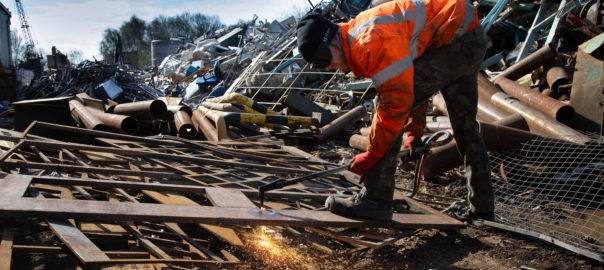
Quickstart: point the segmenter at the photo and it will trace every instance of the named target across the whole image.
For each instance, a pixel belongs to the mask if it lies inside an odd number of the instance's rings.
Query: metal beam
[[[29,217],[34,216],[42,218],[76,218],[86,220],[146,221],[188,223],[203,223],[219,225],[242,225],[308,226],[331,227],[372,227],[395,228],[456,228],[465,227],[463,223],[436,215],[424,214],[394,214],[392,221],[382,221],[353,219],[341,216],[325,211],[315,211],[301,210],[261,211],[257,209],[199,206],[162,205],[146,203],[132,204],[134,203],[94,201],[83,201],[48,199],[24,198],[14,199],[14,197],[0,198],[0,215],[8,217]],[[32,177],[27,178],[17,177],[23,185],[28,186]],[[0,186],[0,194],[10,194],[11,190],[5,190],[5,186]],[[15,175],[8,175],[5,179],[11,179]]]

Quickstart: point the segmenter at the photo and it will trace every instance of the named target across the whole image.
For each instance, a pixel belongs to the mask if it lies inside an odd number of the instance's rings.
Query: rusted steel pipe
[[[477,114],[476,118],[481,121],[490,123],[493,122],[498,121],[502,119],[511,115],[511,114],[501,109],[496,107],[495,105],[490,102],[490,96],[485,96],[479,91],[478,101],[477,108]]]
[[[509,96],[500,90],[498,86],[495,85],[483,76],[484,75],[478,74],[478,84],[479,94],[489,96],[492,103],[497,107],[513,114],[517,113],[523,116],[529,125],[532,131],[538,134],[550,137],[557,138],[584,145],[592,140],[590,138],[564,125],[542,113]]]
[[[179,136],[185,138],[190,139],[194,137],[196,132],[193,123],[189,114],[185,111],[177,111],[174,115],[174,122],[176,126]]]
[[[213,125],[212,124],[204,115],[202,111],[198,110],[194,110],[193,112],[192,121],[196,129],[204,134],[206,140],[211,141],[219,141],[219,137],[217,132]]]
[[[151,120],[162,119],[166,116],[167,110],[167,106],[163,101],[159,100],[150,100],[148,101],[144,101],[128,103],[120,104],[116,105],[111,112],[112,113],[126,115],[134,117],[140,120]]]
[[[529,132],[525,130],[518,129],[496,124],[491,124],[479,122],[480,133],[485,142],[487,150],[492,151],[505,151],[519,146],[523,142],[540,136]],[[446,145],[432,149],[430,154],[424,162],[423,173],[424,178],[428,178],[440,174],[464,164],[463,160],[457,149],[455,139]],[[498,122],[500,124],[508,124],[520,126],[522,125],[517,123],[523,121],[517,115]]]
[[[547,70],[546,75],[546,80],[551,89],[556,92],[559,92],[559,87],[562,85],[566,85],[571,83],[571,78],[569,74],[565,68],[559,65],[555,65]]]
[[[525,86],[520,85],[514,81],[504,77],[500,77],[493,81],[493,82],[500,87],[504,92],[530,106],[533,107],[539,111],[552,118],[562,122],[570,121],[574,116],[575,110],[569,105],[547,96],[543,95],[537,91]]]
[[[113,131],[132,135],[137,133],[139,129],[139,122],[134,118],[129,116],[109,113],[106,113],[100,110],[94,108],[86,107],[89,111],[92,114]]]
[[[557,54],[552,44],[546,44],[541,48],[531,54],[519,62],[511,66],[498,75],[497,78],[501,77],[505,77],[512,80],[516,80],[535,69],[545,64],[550,63],[554,60]]]
[[[349,141],[349,145],[354,148],[361,151],[367,151],[367,150],[369,146],[369,141],[368,137],[361,134],[355,134],[350,137]],[[401,150],[404,148],[402,145]],[[405,138],[406,137],[402,138],[405,139]]]
[[[78,119],[83,123],[86,128],[94,130],[106,131],[108,130],[107,126],[90,112],[83,104],[76,100],[70,100],[69,102],[70,108],[72,115]]]
[[[477,114],[476,118],[481,121],[488,122],[492,122],[497,121],[506,117],[510,115],[510,114],[494,106],[490,101],[490,97],[485,97],[479,94],[478,99]],[[432,103],[436,110],[446,114],[448,114],[445,102],[443,96],[439,94],[433,97],[433,103]]]
[[[355,134],[351,136],[349,140],[349,145],[354,148],[361,151],[367,151],[369,145],[369,141],[367,136],[362,135],[358,134]]]
[[[359,105],[321,128],[320,129],[321,133],[317,136],[318,142],[323,142],[344,130],[348,128],[361,119],[367,112],[366,106]]]

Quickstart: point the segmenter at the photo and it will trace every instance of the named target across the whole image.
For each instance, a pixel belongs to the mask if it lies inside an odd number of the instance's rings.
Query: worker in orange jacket
[[[397,156],[402,144],[403,127],[411,110],[421,105],[435,93],[440,90],[444,96],[459,152],[464,159],[469,192],[469,207],[457,213],[460,218],[467,219],[481,218],[493,219],[494,203],[487,152],[477,128],[476,116],[477,108],[477,74],[486,50],[486,36],[478,20],[475,8],[465,0],[394,0],[362,12],[347,23],[335,24],[317,13],[309,13],[301,19],[297,26],[298,48],[303,58],[315,68],[326,70],[339,69],[346,73],[351,71],[358,77],[371,78],[378,92],[378,103],[370,131],[368,151],[353,158],[349,169],[362,176],[364,186],[360,193],[349,199],[330,197],[326,201],[327,208],[335,213],[347,216],[388,220],[392,218],[392,206]],[[420,143],[417,136],[412,136],[403,144],[411,150]]]

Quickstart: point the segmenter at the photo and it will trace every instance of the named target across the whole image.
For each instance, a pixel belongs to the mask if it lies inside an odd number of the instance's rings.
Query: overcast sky
[[[84,52],[84,57],[90,59],[95,55],[99,60],[99,44],[102,38],[103,31],[107,28],[119,28],[123,22],[129,20],[132,14],[148,22],[160,15],[171,16],[180,14],[187,11],[191,13],[201,13],[207,15],[217,15],[222,23],[228,25],[233,24],[242,19],[249,22],[255,13],[262,20],[267,20],[279,19],[288,14],[293,14],[293,10],[306,10],[311,7],[307,0],[256,0],[252,1],[238,0],[98,0],[21,0],[23,5],[36,46],[49,52],[53,45],[66,54],[70,49],[78,49]],[[10,0],[1,0],[2,4],[8,8],[12,14],[11,23],[11,30],[17,30],[22,35],[19,18],[14,1]],[[314,5],[320,0],[310,0]]]

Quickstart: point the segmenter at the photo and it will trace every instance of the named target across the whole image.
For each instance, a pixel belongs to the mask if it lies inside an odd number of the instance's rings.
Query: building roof
[[[11,14],[7,7],[3,5],[0,1],[0,10],[4,11],[5,13],[9,15],[10,18]]]

